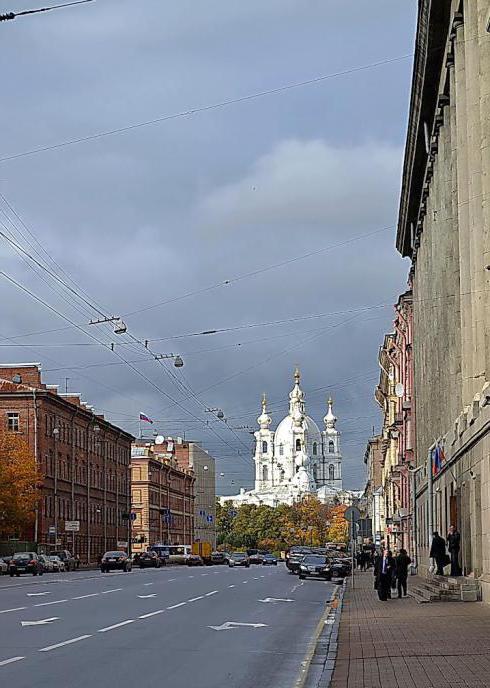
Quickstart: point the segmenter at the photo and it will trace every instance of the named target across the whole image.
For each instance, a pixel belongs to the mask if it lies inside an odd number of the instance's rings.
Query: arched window
[[[296,440],[296,451],[301,451],[301,441],[298,437]]]
[[[334,441],[332,440],[329,441],[328,449],[329,453],[334,453],[335,449]]]
[[[267,453],[268,449],[268,445],[267,441],[263,441],[262,444],[262,453]]]
[[[263,466],[262,469],[262,480],[265,482],[269,481],[268,480],[268,468],[267,466]]]
[[[317,444],[315,441],[313,444],[313,455],[316,456],[317,454]]]
[[[280,481],[283,482],[285,478],[285,473],[284,469],[281,468],[280,471]]]
[[[328,474],[329,472],[329,481],[334,481],[335,479],[335,468],[333,464],[332,463],[329,467]]]
[[[280,444],[279,447],[279,455],[282,456],[283,456],[284,452],[284,448],[283,444]]]

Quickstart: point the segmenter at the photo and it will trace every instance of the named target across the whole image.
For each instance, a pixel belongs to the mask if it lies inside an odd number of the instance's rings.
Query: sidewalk
[[[440,602],[419,605],[411,597],[380,602],[373,587],[373,571],[356,574],[354,590],[349,582],[344,598],[338,638],[338,652],[330,688],[418,688],[475,687],[490,686],[490,607],[482,603]]]

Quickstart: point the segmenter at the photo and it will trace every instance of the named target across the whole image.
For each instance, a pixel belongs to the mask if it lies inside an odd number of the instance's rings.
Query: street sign
[[[65,531],[68,532],[79,532],[80,528],[80,521],[76,520],[78,521],[65,521]]]
[[[130,519],[131,521],[135,521],[137,517],[137,514],[134,512],[133,511],[130,515]]]
[[[55,535],[56,533],[56,527],[54,526],[50,526],[49,529],[49,534],[51,535]]]
[[[359,509],[354,506],[350,506],[345,512],[344,517],[347,521],[351,522],[355,522],[359,521],[361,517],[361,513]]]
[[[117,547],[120,548],[126,548],[128,545],[127,541],[117,541]]]

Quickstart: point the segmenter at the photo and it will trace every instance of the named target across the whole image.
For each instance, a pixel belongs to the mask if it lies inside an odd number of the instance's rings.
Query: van
[[[186,563],[188,558],[191,554],[191,545],[171,545],[157,544],[151,546],[149,549],[157,552],[161,558],[165,557],[170,564],[182,564]]]

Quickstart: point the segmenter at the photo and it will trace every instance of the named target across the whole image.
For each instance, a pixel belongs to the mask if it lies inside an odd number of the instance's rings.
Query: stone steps
[[[478,583],[473,580],[465,578],[447,578],[439,576],[431,576],[430,578],[424,579],[418,579],[409,589],[409,594],[418,602],[462,602],[478,601],[479,597],[479,590]]]

